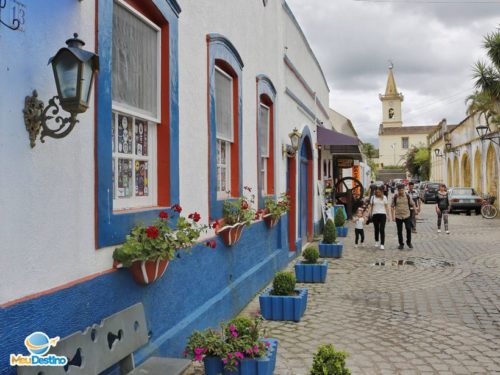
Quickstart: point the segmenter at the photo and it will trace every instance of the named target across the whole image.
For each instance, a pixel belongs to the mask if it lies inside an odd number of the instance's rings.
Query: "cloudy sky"
[[[393,61],[397,89],[404,94],[403,109],[403,125],[427,125],[436,124],[445,117],[450,125],[458,123],[465,118],[465,98],[474,90],[471,75],[474,62],[486,58],[482,46],[483,36],[495,30],[500,24],[500,0],[287,0],[311,45],[322,67],[330,87],[330,106],[351,119],[363,141],[377,144],[377,131],[382,118],[381,103],[377,96],[385,91],[389,61]]]

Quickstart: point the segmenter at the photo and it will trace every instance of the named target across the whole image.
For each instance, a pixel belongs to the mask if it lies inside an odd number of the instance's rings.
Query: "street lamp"
[[[95,74],[99,68],[99,60],[97,54],[81,49],[85,44],[75,33],[73,38],[66,40],[67,46],[60,49],[49,61],[52,65],[58,95],[50,99],[47,108],[39,98],[36,89],[32,95],[25,98],[24,116],[25,126],[29,134],[31,147],[35,147],[35,141],[41,130],[40,142],[44,142],[43,137],[62,138],[69,134],[78,121],[75,117],[80,113],[85,112],[89,106],[90,93]],[[59,107],[55,102],[56,98],[64,111],[70,112],[70,117],[55,116],[59,113]],[[47,120],[55,119],[56,128],[52,129],[47,126]],[[47,114],[52,107],[51,114]]]
[[[494,134],[492,134],[489,127],[485,125],[480,125],[476,127],[476,131],[481,141],[489,140],[496,144],[500,146],[500,136],[498,133]]]

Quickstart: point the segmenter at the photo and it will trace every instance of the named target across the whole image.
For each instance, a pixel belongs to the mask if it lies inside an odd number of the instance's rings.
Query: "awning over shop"
[[[358,146],[359,142],[358,138],[353,137],[331,130],[317,126],[317,144],[324,147],[327,145],[332,155],[336,155],[351,156],[356,159],[361,160],[361,154]]]

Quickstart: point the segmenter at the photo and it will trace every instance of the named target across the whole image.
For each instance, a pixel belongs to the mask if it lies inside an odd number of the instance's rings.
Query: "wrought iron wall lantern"
[[[460,154],[460,149],[456,148],[452,148],[452,144],[449,142],[448,141],[445,145],[445,148],[448,153],[454,152],[453,153],[457,156],[461,155]]]
[[[25,97],[25,106],[23,110],[26,129],[29,133],[30,145],[34,147],[37,136],[41,131],[40,142],[44,143],[44,137],[62,138],[70,133],[78,121],[76,118],[78,114],[86,111],[89,106],[90,93],[95,74],[99,68],[99,60],[97,54],[81,49],[85,44],[75,33],[73,38],[66,40],[67,47],[63,47],[49,61],[52,65],[58,95],[50,99],[48,106],[44,105],[43,101],[39,100],[37,91],[33,90],[33,95]],[[69,117],[64,118],[58,114],[60,110],[55,100],[58,100],[62,109],[70,113]],[[56,123],[55,129],[49,128],[46,122],[53,119]]]
[[[283,156],[287,155],[287,157],[291,158],[295,157],[299,147],[300,137],[301,139],[301,134],[296,127],[292,131],[289,135],[291,141],[291,145],[287,145],[283,144],[282,147],[282,152]]]
[[[436,157],[440,157],[442,158],[446,156],[441,152],[441,149],[437,148],[435,149],[434,150],[435,155]]]
[[[500,135],[497,131],[496,133],[492,133],[490,128],[489,127],[489,126],[484,125],[480,125],[476,127],[476,129],[477,133],[481,141],[489,140],[494,143],[500,146]]]

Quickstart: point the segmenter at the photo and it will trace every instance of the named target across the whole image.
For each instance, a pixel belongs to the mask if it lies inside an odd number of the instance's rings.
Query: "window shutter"
[[[232,91],[232,78],[216,69],[215,72],[215,90],[216,124],[216,137],[233,143],[233,131],[232,108],[233,104]]]
[[[266,106],[260,105],[259,108],[259,137],[261,157],[269,157],[269,115],[270,111]]]

